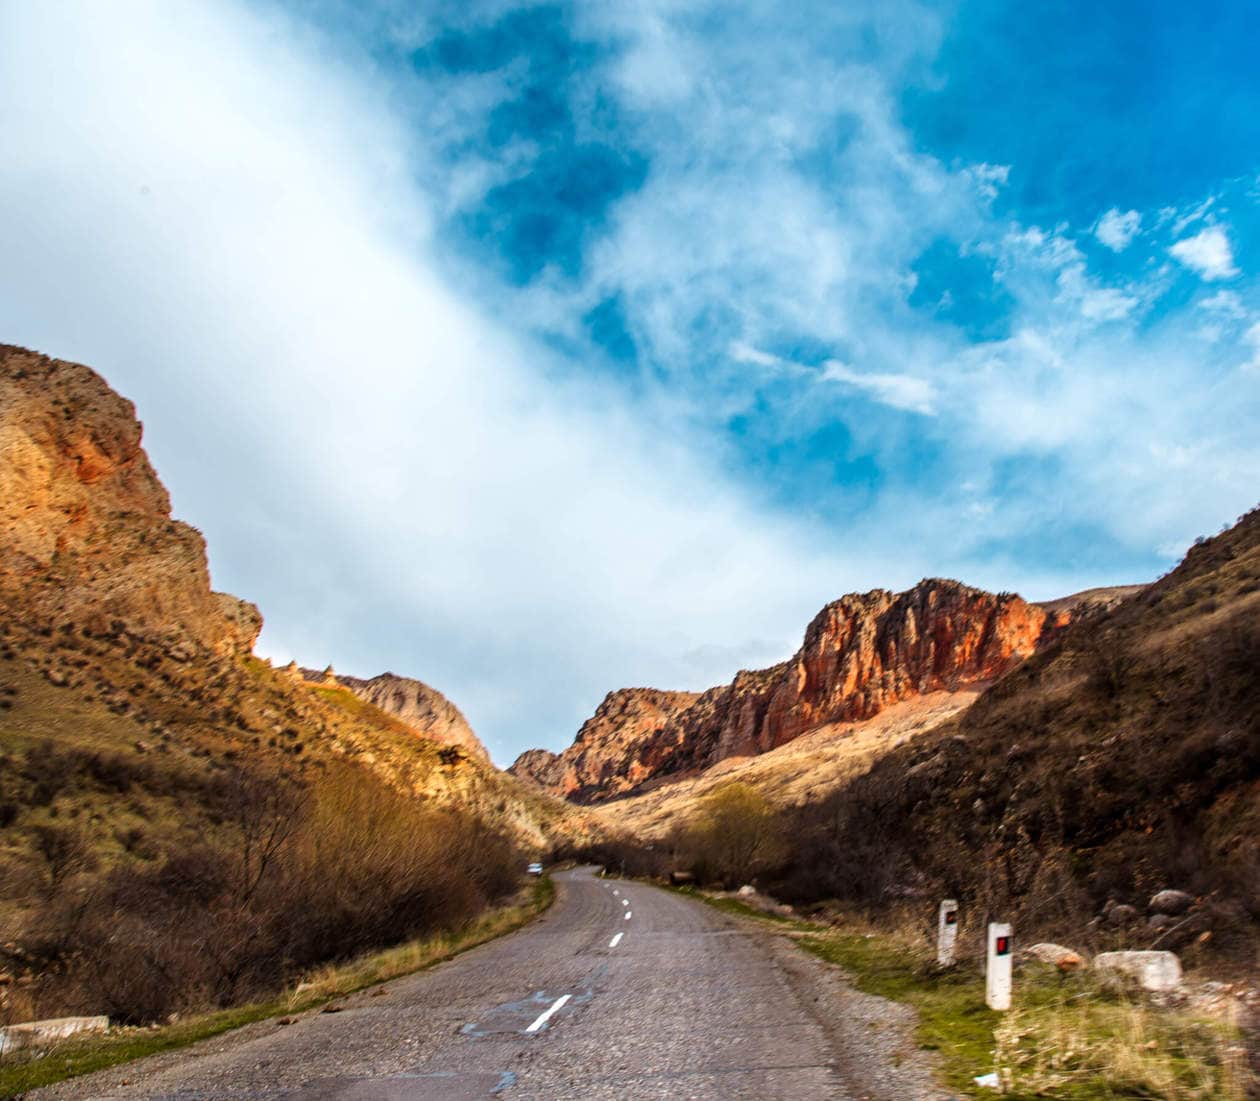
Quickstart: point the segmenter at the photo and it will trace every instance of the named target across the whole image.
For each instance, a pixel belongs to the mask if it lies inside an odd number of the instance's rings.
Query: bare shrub
[[[775,809],[757,790],[746,784],[735,782],[718,788],[704,799],[678,840],[680,855],[702,882],[719,882],[728,887],[740,886],[775,868],[786,855],[779,815]]]
[[[161,861],[117,866],[80,891],[49,891],[43,908],[32,917],[23,947],[43,976],[44,1003],[64,1011],[104,1011],[124,1023],[146,1023],[183,1009],[232,1004],[276,990],[302,971],[463,923],[518,884],[520,861],[510,842],[459,813],[434,809],[385,787],[369,774],[347,766],[309,789],[284,776],[228,775],[213,794],[223,840],[172,846]],[[71,831],[47,828],[48,882],[60,885],[79,864]]]

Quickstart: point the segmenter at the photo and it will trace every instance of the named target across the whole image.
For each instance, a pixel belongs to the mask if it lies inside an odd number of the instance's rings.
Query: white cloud
[[[1236,292],[1223,289],[1197,303],[1198,307],[1231,320],[1242,320],[1250,316]]]
[[[1169,250],[1170,254],[1183,265],[1198,274],[1206,281],[1214,281],[1236,277],[1240,273],[1235,265],[1230,241],[1225,231],[1219,226],[1214,225],[1206,227],[1193,236],[1177,241]]]
[[[1116,208],[1112,208],[1100,217],[1094,229],[1094,236],[1108,248],[1117,253],[1124,251],[1140,231],[1141,215],[1137,210],[1131,210],[1122,213]]]
[[[929,381],[904,374],[866,373],[855,370],[836,360],[828,360],[823,366],[822,378],[847,385],[865,393],[874,400],[897,409],[928,415],[933,414],[936,391]]]
[[[942,21],[910,0],[863,0],[826,9],[750,3],[738,19],[705,16],[703,1],[575,6],[580,35],[606,62],[587,76],[625,128],[611,138],[651,161],[645,183],[589,224],[581,273],[509,288],[450,249],[449,214],[474,210],[488,188],[528,173],[546,149],[525,139],[493,151],[479,141],[487,116],[521,90],[504,74],[390,73],[309,31],[230,4],[136,2],[121,20],[102,6],[0,5],[0,99],[8,108],[0,187],[0,253],[22,259],[0,271],[0,336],[94,364],[141,407],[149,446],[182,515],[207,530],[217,583],[262,603],[269,651],[366,673],[388,667],[428,678],[463,706],[501,760],[532,741],[560,746],[608,688],[627,683],[705,686],[753,655],[788,654],[817,606],[849,589],[901,585],[933,572],[1043,597],[1121,578],[1052,559],[1059,531],[1089,532],[1102,563],[1211,529],[1255,499],[1257,391],[1233,344],[1205,347],[1194,335],[1202,310],[1148,311],[1175,266],[1105,287],[1064,225],[1044,230],[991,210],[1004,166],[950,167],[915,148],[898,115],[901,74],[935,56]],[[1009,339],[983,341],[909,310],[910,272],[936,239],[995,263]],[[531,334],[584,344],[583,317],[615,295],[640,356],[612,381]],[[806,465],[737,480],[765,455],[807,451]],[[761,350],[796,348],[832,358],[820,371]],[[972,307],[965,287],[946,286],[958,313]]]
[[[1252,370],[1260,370],[1260,322],[1249,327],[1244,336],[1244,340],[1251,350],[1251,357],[1246,366]]]
[[[206,530],[216,583],[260,603],[266,617],[263,651],[366,675],[387,668],[420,676],[452,695],[503,762],[530,743],[563,744],[605,691],[624,682],[703,687],[734,674],[724,650],[706,664],[696,656],[717,639],[733,653],[768,638],[788,654],[817,606],[874,575],[831,549],[812,524],[755,507],[666,408],[636,407],[609,383],[557,383],[550,355],[489,310],[457,295],[442,277],[428,198],[416,192],[404,157],[411,137],[380,105],[389,97],[360,74],[353,77],[301,29],[229,6],[168,5],[132,3],[124,20],[102,6],[7,5],[0,16],[0,93],[10,112],[0,176],[0,254],[25,259],[3,271],[1,338],[92,364],[139,406],[154,463],[172,488],[177,513]],[[56,56],[59,78],[49,83],[43,59]]]
[[[963,175],[972,180],[979,194],[986,199],[995,199],[1001,190],[1009,181],[1010,165],[994,165],[985,163],[969,166],[963,170]]]

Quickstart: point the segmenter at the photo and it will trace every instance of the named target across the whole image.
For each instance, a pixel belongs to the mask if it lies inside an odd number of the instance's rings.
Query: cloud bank
[[[562,746],[607,689],[634,683],[699,688],[789,654],[814,610],[840,593],[943,574],[1039,597],[1155,573],[1176,549],[1255,499],[1257,294],[1230,235],[1242,200],[1193,197],[1163,211],[1127,210],[1122,196],[1049,226],[1026,217],[1006,199],[1019,168],[994,158],[952,164],[921,148],[901,118],[900,89],[926,82],[945,27],[936,10],[913,2],[796,9],[754,4],[732,21],[704,3],[567,6],[283,6],[134,0],[118,6],[68,3],[0,6],[0,92],[7,157],[0,169],[0,337],[93,365],[140,407],[150,451],[181,515],[207,532],[215,583],[263,605],[265,653],[366,675],[386,669],[427,679],[459,703],[502,764],[528,745]],[[1230,300],[1200,285],[1230,278]]]

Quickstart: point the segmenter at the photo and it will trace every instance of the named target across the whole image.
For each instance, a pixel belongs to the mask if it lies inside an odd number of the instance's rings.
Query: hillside
[[[1198,542],[1173,572],[1111,608],[1086,615],[1046,648],[995,685],[958,717],[881,757],[870,770],[800,817],[794,826],[799,846],[792,880],[798,895],[855,897],[885,902],[913,891],[953,893],[1008,912],[1087,919],[1110,901],[1136,904],[1142,912],[1152,892],[1170,886],[1192,892],[1211,913],[1186,927],[1195,934],[1214,928],[1218,939],[1260,913],[1260,510],[1214,538]]]
[[[461,924],[517,888],[526,852],[590,835],[593,825],[582,813],[496,770],[455,706],[418,681],[388,676],[365,682],[309,682],[295,670],[277,670],[251,653],[263,620],[254,605],[212,590],[201,534],[171,517],[169,498],[145,454],[134,409],[89,368],[0,346],[0,945],[0,1022],[87,1011],[138,1023],[273,992],[300,969]]]
[[[20,757],[42,738],[175,762],[204,772],[235,766],[305,773],[332,760],[354,761],[406,793],[459,806],[531,844],[544,843],[546,831],[568,814],[494,769],[457,708],[419,682],[387,677],[349,685],[310,684],[251,656],[263,620],[255,606],[211,589],[203,538],[196,530],[171,518],[168,496],[141,446],[141,429],[133,407],[88,368],[0,345],[0,611],[7,668],[2,666],[8,707],[0,714],[0,745]]]
[[[991,594],[953,581],[932,579],[898,595],[882,590],[845,596],[822,609],[808,627],[801,649],[788,661],[768,669],[739,672],[732,682],[697,695],[633,688],[610,694],[567,749],[558,756],[535,750],[519,757],[510,770],[574,801],[592,803],[633,792],[663,778],[695,774],[728,759],[765,754],[827,724],[864,722],[896,703],[933,692],[953,692],[983,686],[1014,668],[1068,623],[1070,610],[1050,612],[1013,594]]]
[[[308,669],[299,669],[294,662],[284,670],[291,674],[299,671],[304,680],[327,685],[339,685],[398,720],[423,737],[439,744],[455,747],[488,767],[491,763],[489,754],[458,708],[440,692],[421,681],[389,672],[365,679],[335,673],[330,667],[320,672]]]

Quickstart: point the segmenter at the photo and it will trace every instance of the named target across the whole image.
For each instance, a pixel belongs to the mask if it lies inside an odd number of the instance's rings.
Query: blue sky
[[[1038,598],[1159,575],[1195,537],[1230,522],[1260,497],[1260,82],[1251,52],[1260,19],[1247,4],[771,3],[163,3],[126,0],[109,19],[92,3],[0,4],[0,129],[11,152],[0,169],[0,247],[13,261],[0,274],[0,338],[93,364],[136,403],[178,513],[206,531],[216,582],[262,605],[264,653],[367,675],[385,667],[432,681],[461,704],[502,763],[527,745],[563,746],[606,690],[631,683],[699,688],[790,654],[814,610],[842,593],[945,575]]]

